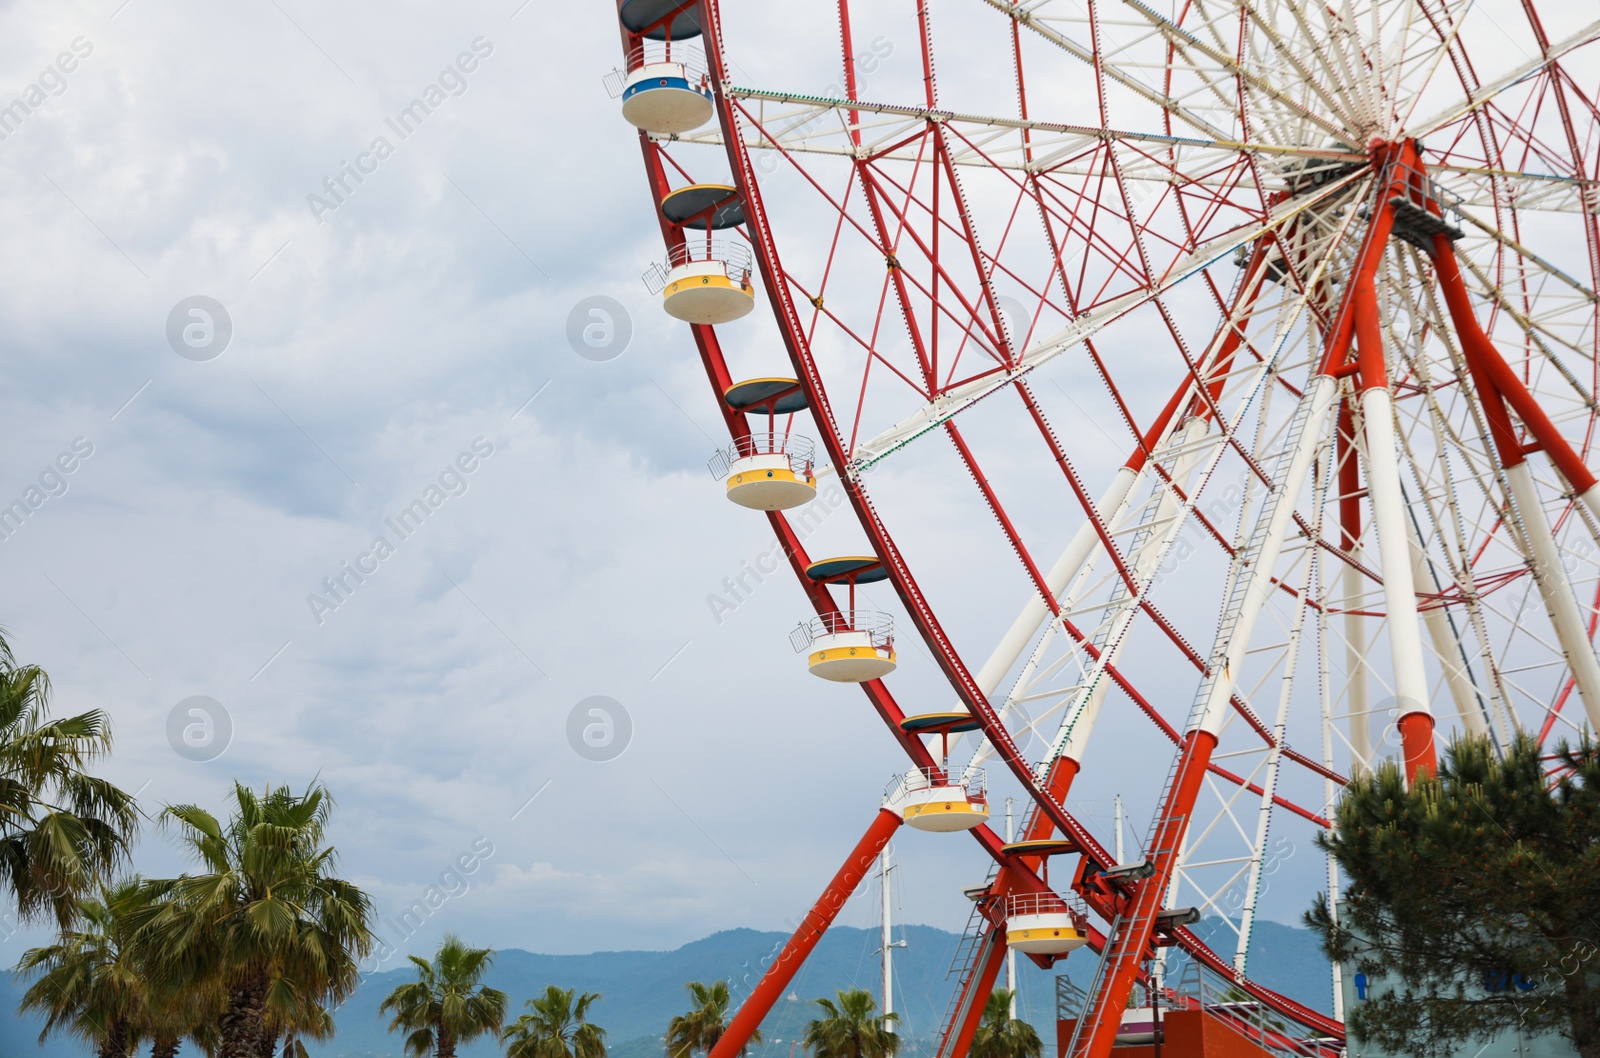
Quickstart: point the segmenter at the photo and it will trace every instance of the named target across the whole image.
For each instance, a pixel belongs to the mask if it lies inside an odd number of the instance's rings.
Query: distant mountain
[[[575,956],[549,956],[511,949],[498,954],[490,982],[510,995],[515,1006],[552,984],[602,994],[590,1015],[606,1028],[614,1058],[644,1058],[660,1054],[660,1037],[671,1018],[687,1009],[686,981],[728,979],[738,999],[746,997],[787,938],[782,934],[743,929],[720,932],[672,951],[608,952]],[[827,933],[792,985],[793,1001],[782,1001],[765,1022],[766,1058],[783,1058],[809,1018],[809,1000],[845,987],[865,987],[876,993],[879,986],[878,931],[837,926]],[[953,981],[944,979],[960,937],[932,927],[908,926],[895,932],[908,946],[895,952],[895,995],[907,1037],[936,1036]],[[399,1054],[399,1037],[387,1034],[376,1007],[395,985],[413,976],[410,970],[397,970],[369,978],[339,1013],[337,1042],[321,1051],[320,1058],[357,1058],[362,1051],[385,1056]],[[464,1058],[482,1058],[496,1049],[482,1044],[463,1050]],[[1050,1014],[1041,1003],[1041,1025]]]
[[[604,996],[592,1009],[595,1021],[607,1029],[612,1058],[658,1058],[665,1024],[687,1007],[686,981],[728,979],[739,1000],[746,996],[787,938],[784,934],[743,929],[720,932],[671,951],[610,952],[555,956],[510,949],[499,952],[488,983],[509,993],[514,1009],[552,983]],[[878,931],[840,926],[830,929],[762,1028],[766,1043],[753,1053],[759,1058],[788,1058],[812,1011],[810,1000],[849,986],[879,991]],[[956,934],[924,925],[895,929],[908,945],[895,954],[895,990],[907,1058],[928,1054],[939,1032],[956,979],[945,975],[960,939]],[[1260,922],[1254,936],[1250,966],[1251,976],[1317,1009],[1332,1009],[1328,967],[1309,932],[1271,922]],[[388,1033],[376,1010],[384,997],[413,971],[398,969],[370,976],[336,1014],[337,1038],[311,1051],[318,1058],[399,1058],[401,1037]],[[14,1014],[23,987],[7,975],[0,978],[0,1058],[84,1058],[89,1049],[71,1041],[53,1040],[42,1047],[37,1044],[38,1024]],[[1020,1014],[1036,1025],[1047,1042],[1054,1039],[1054,974],[1043,974],[1022,960]],[[1093,971],[1093,957],[1084,951],[1059,969],[1086,985]],[[1226,923],[1201,923],[1201,928],[1226,952],[1234,947]],[[486,1040],[462,1050],[462,1058],[488,1058],[499,1050]]]

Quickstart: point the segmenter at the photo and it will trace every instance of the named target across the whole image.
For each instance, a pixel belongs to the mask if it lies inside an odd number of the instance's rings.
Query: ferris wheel
[[[1167,952],[1181,949],[1195,975],[1248,1001],[1217,1006],[1270,1050],[1336,1054],[1343,1041],[1338,988],[1331,1019],[1251,980],[1249,950],[1276,834],[1321,830],[1347,778],[1393,759],[1414,780],[1453,733],[1553,741],[1600,728],[1600,491],[1595,478],[1600,347],[1600,25],[1586,6],[1519,0],[1031,0],[916,0],[732,6],[713,0],[620,0],[625,65],[611,83],[639,137],[668,255],[647,277],[669,314],[690,323],[731,442],[711,463],[733,502],[766,512],[816,613],[792,637],[815,675],[859,684],[910,758],[874,822],[710,1057],[737,1054],[896,827],[971,832],[995,866],[975,900],[976,931],[939,1053],[963,1055],[1008,946],[1045,966],[1086,945],[1100,956],[1068,1045],[1072,1057],[1106,1058],[1145,1003],[1204,1008],[1206,988],[1183,990],[1162,976]],[[795,526],[827,473],[841,484],[863,532],[859,555],[809,555]],[[1118,783],[1148,789],[1154,818],[1132,851],[1072,810],[1073,792]],[[940,712],[901,707],[894,694],[898,634],[922,640],[953,693]],[[990,772],[1032,802],[1016,841],[988,826]],[[751,349],[739,330],[759,300],[772,312],[783,348]],[[897,613],[862,606],[857,590],[878,581],[893,587]]]

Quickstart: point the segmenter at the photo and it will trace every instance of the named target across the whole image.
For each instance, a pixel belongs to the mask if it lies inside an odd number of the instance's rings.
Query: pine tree
[[[1323,895],[1306,916],[1329,957],[1374,981],[1376,989],[1346,1013],[1348,1029],[1359,1042],[1416,1058],[1445,1058],[1466,1042],[1482,1043],[1519,1025],[1524,1035],[1562,1035],[1586,1058],[1600,1058],[1600,876],[1600,753],[1592,742],[1543,753],[1533,740],[1520,736],[1501,756],[1487,739],[1463,739],[1450,746],[1435,778],[1408,787],[1392,764],[1351,782],[1338,805],[1333,830],[1317,839],[1349,879],[1335,916]]]

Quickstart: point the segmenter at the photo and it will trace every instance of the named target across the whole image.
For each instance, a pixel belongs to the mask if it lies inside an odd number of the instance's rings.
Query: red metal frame
[[[805,918],[731,1021],[706,1058],[736,1058],[772,1007],[783,995],[795,975],[902,822],[899,815],[887,809],[880,809],[869,827]]]
[[[840,430],[789,291],[756,181],[737,137],[730,134],[737,126],[736,106],[723,91],[720,18],[715,0],[705,0],[707,57],[717,88],[718,111],[724,128],[729,164],[745,202],[755,254],[781,335],[823,435],[822,440],[836,466],[847,465]],[[1018,780],[1031,788],[1031,771],[959,657],[867,497],[855,482],[845,478],[841,481],[873,548],[890,572],[890,580],[948,679]],[[1100,867],[1110,866],[1113,860],[1093,836],[1055,801],[1036,796],[1040,813],[1082,848],[1085,862]],[[1243,981],[1240,987],[1254,998],[1332,1038],[1343,1038],[1340,1023],[1253,982]],[[1174,930],[1174,940],[1212,971],[1232,973],[1230,964],[1209,950],[1191,931]],[[987,826],[972,832],[998,860],[998,841]],[[806,585],[815,606],[832,608],[832,600],[813,586]],[[902,745],[914,744],[913,760],[927,756],[919,740],[899,734]],[[1118,677],[1118,686],[1138,697],[1131,684]],[[870,695],[880,694],[875,682],[863,685]],[[1094,505],[1081,493],[1091,517]],[[1112,910],[1100,899],[1101,911]],[[784,520],[773,515],[775,525]]]
[[[964,1056],[968,1054],[973,1039],[982,1020],[987,1001],[992,991],[1000,969],[1005,961],[1004,925],[991,923],[989,929],[999,932],[998,942],[990,948],[988,955],[967,984],[971,997],[965,1017],[958,1024],[947,1027],[947,1037],[941,1041],[940,1054],[947,1056]]]
[[[1018,336],[1008,336],[989,276],[1005,269],[996,256],[984,253],[950,157],[951,137],[960,138],[960,131],[932,121],[918,149],[927,149],[933,187],[903,186],[877,167],[877,158],[856,157],[853,184],[858,182],[875,232],[869,234],[844,207],[813,181],[813,187],[839,210],[839,232],[848,224],[881,248],[889,265],[884,278],[884,297],[892,296],[909,334],[921,377],[918,391],[928,396],[1009,366],[1019,354]],[[1034,794],[1037,809],[1028,837],[1041,837],[1059,829],[1083,850],[1075,883],[1101,914],[1122,914],[1126,929],[1113,938],[1113,987],[1102,994],[1125,996],[1146,958],[1177,846],[1205,775],[1212,774],[1259,793],[1260,788],[1216,766],[1210,759],[1217,739],[1197,730],[1180,737],[1113,664],[1106,673],[1180,748],[1179,767],[1151,847],[1159,850],[1156,876],[1133,888],[1131,896],[1084,881],[1111,859],[1061,804],[1080,765],[1065,757],[1055,762],[1042,791],[1033,785],[1031,771],[960,657],[860,482],[843,476],[843,487],[873,548],[888,569],[893,586],[940,667],[1014,776]],[[703,0],[707,61],[717,88],[717,108],[734,180],[745,202],[753,248],[780,332],[834,465],[843,468],[860,422],[842,432],[810,350],[810,335],[792,295],[799,281],[784,270],[747,156],[735,131],[741,121],[758,126],[757,117],[724,92],[721,26],[717,0]],[[1491,344],[1473,313],[1448,240],[1436,245],[1437,275],[1503,461],[1523,459],[1510,418],[1513,411],[1577,493],[1596,482],[1575,449],[1560,435],[1526,387]],[[1358,272],[1332,322],[1325,368],[1340,377],[1353,376],[1361,390],[1386,384],[1373,277],[1393,219],[1384,194],[1369,226]],[[1065,245],[1054,234],[1056,224],[1079,229],[1094,238],[1095,215],[1103,206],[1095,177],[1085,176],[1081,191],[1032,171],[1017,181],[1019,200],[1036,206],[1052,247]],[[1145,284],[1160,268],[1150,258],[1141,233],[1126,250],[1104,243],[1103,259],[1115,265],[1098,289],[1086,292],[1090,256],[1086,252],[1075,277],[1057,248],[1055,262],[1067,311],[1075,314],[1121,291],[1111,285],[1117,275]],[[1060,616],[1041,572],[954,419],[942,425],[1030,581]],[[1106,547],[1121,576],[1132,581],[1120,553],[1023,379],[1012,385]],[[1154,425],[1139,429],[1091,340],[1085,344],[1137,445],[1127,464],[1141,466],[1168,427],[1191,384],[1187,378]],[[745,415],[727,408],[720,395],[731,382],[712,328],[692,328],[725,422],[735,439],[749,433]],[[808,557],[782,514],[768,516],[810,601],[820,615],[838,611],[829,589],[804,577]],[[1340,460],[1340,510],[1344,561],[1360,535],[1359,482],[1352,452]],[[934,766],[920,738],[899,731],[901,711],[881,681],[863,684],[863,689],[910,758],[920,766]],[[1408,773],[1432,768],[1432,718],[1415,712],[1400,719]],[[1334,1038],[1342,1037],[1341,1025],[1251,982],[1242,980],[1241,988],[1270,1007]],[[968,247],[978,290],[970,297],[942,263],[940,240],[947,235]],[[1170,190],[1182,209],[1227,207],[1231,181],[1220,190],[1186,182]],[[973,830],[976,841],[1005,866],[1001,877],[1024,887],[1043,887],[1043,881],[1002,857],[996,835],[986,826]],[[918,0],[918,25],[927,104],[933,108],[937,100],[926,4]],[[1116,153],[1104,144],[1091,152],[1102,169],[1098,181],[1117,180],[1125,221],[1134,215]],[[930,308],[918,298],[931,302],[932,313],[957,325],[961,340],[953,355],[941,350],[938,326],[924,334],[917,310]],[[847,98],[857,100],[848,0],[838,0]],[[1225,365],[1199,387],[1185,414],[1214,416]],[[1172,937],[1205,966],[1231,975],[1232,968],[1188,931],[1179,928]],[[640,135],[655,202],[668,188],[661,149]],[[1145,612],[1199,670],[1206,662],[1149,602],[1141,600]],[[969,340],[999,355],[962,379],[955,373]],[[1199,371],[1163,298],[1153,304],[1194,377]],[[1404,140],[1379,152],[1374,167],[1399,160],[1422,167],[1417,145]],[[931,279],[921,282],[896,265],[898,253],[914,251],[933,263]],[[1025,118],[1027,107],[1020,28],[1012,22],[1019,106]],[[866,352],[866,372],[876,364],[899,375],[899,370],[873,350],[875,335],[852,335]],[[1593,217],[1585,227],[1595,273],[1600,276],[1600,240]],[[1253,159],[1235,164],[1230,181],[1260,180]],[[1098,1018],[1089,1052],[1099,1058],[1110,1045],[1104,1027]],[[1227,364],[1247,341],[1241,328],[1225,335]],[[753,1030],[766,1010],[748,1004],[735,1023]],[[1271,733],[1236,697],[1233,705],[1268,743]],[[924,242],[910,219],[913,210],[932,219],[932,235]],[[804,295],[812,300],[816,318],[831,316],[822,304],[823,286]],[[1325,826],[1322,817],[1275,795],[1275,802]],[[1301,765],[1342,782],[1327,769],[1294,753],[1285,754]],[[1472,76],[1458,47],[1450,55],[1465,83]],[[1069,620],[1065,631],[1094,655],[1094,648]],[[1208,272],[1205,280],[1226,316],[1231,311]],[[810,949],[798,932],[790,944],[801,960]],[[662,233],[670,247],[682,234],[663,220]],[[1556,91],[1570,136],[1566,89]],[[845,883],[852,856],[824,897]],[[1345,444],[1349,411],[1341,411],[1340,445]],[[1106,125],[1102,68],[1100,102],[1102,127]],[[1260,266],[1263,251],[1258,245],[1249,269]],[[1072,201],[1073,194],[1092,211],[1085,215]],[[1202,518],[1203,525],[1220,541],[1223,535]],[[1346,364],[1353,338],[1357,357]],[[1038,291],[1042,304],[1051,298],[1049,291]],[[948,215],[941,208],[947,198],[953,204]]]

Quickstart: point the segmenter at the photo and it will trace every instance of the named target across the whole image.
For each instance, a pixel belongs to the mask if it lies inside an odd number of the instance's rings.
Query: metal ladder
[[[958,983],[951,996],[942,1021],[944,1027],[939,1040],[937,1058],[951,1058],[956,1036],[971,1007],[971,991],[974,980],[1001,934],[982,912],[978,901],[974,901],[969,920],[946,973],[946,980],[960,973]],[[992,862],[986,881],[986,888],[991,887],[999,873],[999,862]]]

